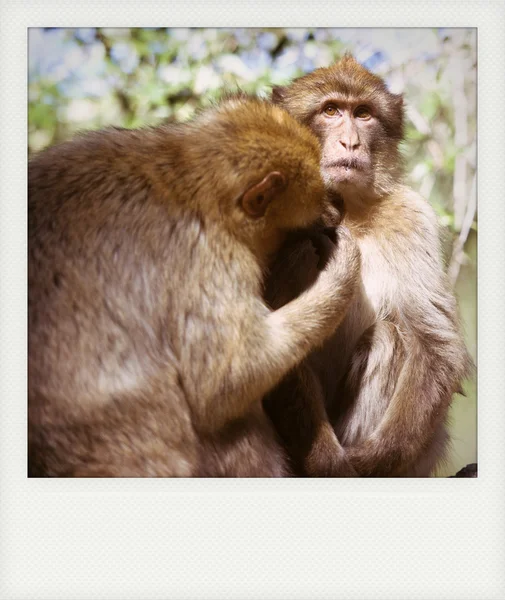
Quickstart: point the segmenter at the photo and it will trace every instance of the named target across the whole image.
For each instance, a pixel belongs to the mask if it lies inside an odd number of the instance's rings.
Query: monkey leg
[[[264,398],[264,406],[287,450],[295,474],[303,476],[351,477],[358,475],[347,459],[327,416],[322,388],[318,378],[307,360],[289,372],[278,386]],[[283,251],[280,252],[272,264],[265,292],[265,298],[272,308],[277,309],[295,298],[314,283],[320,270],[327,262],[334,248],[333,237],[337,241],[337,232],[333,229],[327,229],[320,225],[309,233],[301,232],[292,236]]]
[[[256,405],[246,416],[227,423],[220,431],[209,432],[199,435],[199,446],[198,469],[195,476],[201,477],[287,477],[292,475],[289,467],[285,450],[281,445],[273,424],[260,405]]]
[[[335,421],[335,431],[343,446],[348,448],[358,445],[373,434],[384,416],[395,391],[406,356],[405,348],[397,327],[391,322],[379,321],[366,330],[360,339],[352,357],[347,376],[344,382],[342,396],[337,398],[339,415]],[[401,477],[428,477],[446,457],[449,444],[449,437],[445,422],[439,425],[429,443],[416,459],[391,472],[390,476]]]
[[[402,477],[431,477],[437,470],[447,459],[448,452],[450,448],[450,437],[447,429],[447,425],[445,422],[439,425],[433,436],[432,440],[426,449],[417,460],[404,469],[398,472],[395,476]]]
[[[92,419],[39,426],[35,428],[29,426],[29,477],[115,478],[120,477],[288,477],[287,459],[272,424],[259,405],[244,417],[228,424],[223,430],[211,434],[195,430],[186,411],[183,399],[153,386],[149,395],[121,399],[98,410]]]
[[[63,419],[54,417],[50,421],[30,423],[28,427],[29,451],[29,475],[36,477],[189,477],[195,474],[197,462],[197,442],[182,397],[153,382],[148,391],[110,400],[97,407],[83,417],[65,414]]]
[[[403,363],[404,347],[398,329],[393,323],[386,321],[378,321],[367,329],[361,337],[351,358],[346,377],[334,402],[331,415],[338,438],[344,446],[356,445],[371,435],[381,420],[393,395]]]
[[[336,436],[327,416],[321,386],[311,367],[303,362],[299,367],[291,371],[277,387],[265,397],[263,403],[266,412],[273,422],[291,461],[294,473],[299,476],[334,477],[352,477],[358,475],[345,457],[345,453]]]
[[[190,454],[168,443],[162,438],[153,437],[147,438],[137,436],[133,429],[127,432],[125,428],[116,435],[105,429],[96,428],[93,432],[86,431],[87,425],[70,429],[51,429],[45,432],[49,440],[43,444],[31,444],[31,453],[39,455],[37,461],[31,460],[29,467],[29,477],[118,478],[159,477],[189,477],[194,475],[194,468]],[[58,436],[65,439],[61,448],[55,440]]]

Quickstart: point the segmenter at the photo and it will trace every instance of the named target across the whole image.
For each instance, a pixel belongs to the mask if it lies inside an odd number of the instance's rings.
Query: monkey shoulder
[[[422,236],[428,239],[433,238],[438,238],[439,232],[439,227],[437,218],[434,210],[427,200],[410,188],[406,186],[401,186],[391,197],[393,205],[398,211],[398,215],[402,220],[410,225],[409,232],[415,235]]]
[[[398,189],[395,195],[391,197],[391,206],[394,210],[396,217],[393,221],[391,236],[387,244],[386,256],[395,263],[395,275],[401,287],[401,292],[397,295],[400,311],[409,320],[420,320],[421,313],[438,312],[439,305],[453,306],[454,298],[449,286],[443,263],[440,239],[440,229],[436,213],[428,202],[420,195],[406,186]]]
[[[438,221],[434,210],[426,200],[412,189],[405,186],[400,186],[387,199],[380,208],[379,216],[374,221],[373,229],[371,237],[378,245],[378,251],[382,253],[390,263],[397,264],[401,271],[405,272],[406,265],[414,272],[419,266],[431,264],[435,269],[441,266],[440,233]]]
[[[357,238],[361,254],[362,270],[361,274],[364,296],[376,315],[383,318],[419,296],[421,287],[425,295],[431,289],[438,289],[444,277],[440,254],[438,224],[435,213],[427,201],[408,187],[399,187],[396,191],[380,206],[369,231]]]

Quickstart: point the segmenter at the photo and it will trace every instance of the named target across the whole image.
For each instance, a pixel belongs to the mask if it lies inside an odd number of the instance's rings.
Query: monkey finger
[[[311,234],[310,239],[312,243],[319,258],[318,264],[317,265],[318,269],[324,269],[329,259],[332,255],[336,247],[328,235],[326,235],[326,232],[319,232]]]
[[[333,204],[329,204],[325,209],[322,216],[322,221],[326,227],[337,227],[340,223],[342,218],[342,214],[340,210]]]
[[[316,266],[318,262],[319,258],[317,245],[313,241],[312,236],[299,243],[294,253],[295,258],[294,265],[298,270],[303,265],[304,269],[310,266]]]
[[[332,242],[335,245],[337,241],[337,234],[336,227],[332,226],[327,226],[329,227],[325,227],[322,229],[322,233],[328,237]]]

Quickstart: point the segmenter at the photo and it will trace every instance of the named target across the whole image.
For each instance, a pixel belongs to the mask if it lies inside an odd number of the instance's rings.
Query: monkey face
[[[331,189],[337,189],[341,184],[362,187],[369,187],[373,179],[373,150],[381,136],[380,125],[371,107],[346,101],[331,98],[322,103],[321,109],[313,116],[312,127],[321,140],[322,150],[321,171],[326,184]]]
[[[290,86],[274,88],[272,95],[273,102],[281,105],[300,121],[309,126],[319,139],[322,148],[321,171],[325,184],[331,191],[346,192],[356,189],[372,197],[387,193],[392,181],[397,181],[400,163],[398,146],[403,136],[403,100],[401,96],[390,93],[382,79],[371,73],[350,56],[346,56],[331,67],[318,69],[311,73],[296,80]]]

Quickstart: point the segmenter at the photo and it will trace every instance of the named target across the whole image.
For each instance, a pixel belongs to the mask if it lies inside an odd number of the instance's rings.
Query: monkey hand
[[[358,473],[353,467],[347,457],[344,449],[340,444],[331,426],[328,422],[322,422],[310,450],[304,461],[304,470],[307,475],[313,477],[358,477]]]
[[[278,309],[297,297],[304,291],[313,285],[319,274],[319,266],[323,252],[322,244],[315,243],[311,236],[300,239],[293,240],[287,245],[282,248],[271,266],[265,290],[265,299],[273,309]]]
[[[397,464],[390,463],[387,465],[382,464],[377,458],[380,453],[372,439],[367,439],[358,445],[345,448],[346,457],[358,474],[358,476],[367,477],[381,477],[394,476],[397,466],[399,467],[401,463],[401,457],[398,455]]]
[[[333,244],[329,238],[323,234],[312,238],[317,241],[320,262],[325,261],[324,267],[312,286],[304,292],[303,299],[320,330],[324,332],[322,341],[334,332],[346,315],[357,290],[360,277],[361,262],[359,249],[355,241],[347,230],[340,227],[337,233],[337,245]]]
[[[327,235],[319,235],[318,242],[319,242],[318,249],[320,260],[324,262],[324,269],[323,273],[327,278],[331,278],[333,285],[338,288],[337,293],[341,294],[353,296],[356,290],[361,270],[361,254],[358,245],[348,229],[341,225],[337,228],[331,230],[336,237],[336,243],[334,244]]]
[[[322,215],[321,220],[325,227],[331,227],[335,228],[339,225],[342,219],[342,214],[343,210],[342,199],[340,195],[336,195],[332,196],[330,194],[329,202],[325,208]]]
[[[310,234],[310,240],[317,255],[318,259],[317,266],[319,270],[323,270],[336,249],[336,232],[335,228],[329,227],[327,228],[323,228]]]

